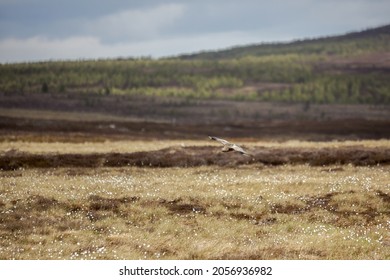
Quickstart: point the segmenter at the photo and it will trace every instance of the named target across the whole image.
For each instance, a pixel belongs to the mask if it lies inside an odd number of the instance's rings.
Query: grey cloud
[[[116,56],[149,55],[156,56],[228,47],[234,45],[272,41],[282,41],[348,32],[389,23],[390,4],[388,0],[276,0],[272,1],[258,0],[217,0],[179,1],[153,0],[133,1],[113,0],[109,1],[79,0],[60,1],[56,0],[0,0],[0,49],[4,52],[1,57],[1,62],[10,57],[17,60],[18,56],[25,58],[31,53],[31,58],[45,56],[39,50],[44,48],[51,58],[64,57],[61,52],[66,54],[66,58],[73,57],[78,58],[88,55],[105,56],[109,57]],[[88,44],[95,49],[88,52]],[[61,42],[68,48],[63,50]],[[80,47],[73,48],[71,43]]]
[[[115,14],[120,15],[126,11],[147,11],[155,9],[160,6],[177,5],[187,7],[184,17],[178,19],[170,26],[166,26],[157,33],[150,36],[170,36],[211,33],[216,32],[243,31],[252,32],[268,29],[272,32],[284,29],[296,36],[314,35],[316,32],[321,35],[327,32],[338,33],[364,27],[368,25],[376,25],[387,22],[390,11],[390,2],[383,0],[341,0],[337,1],[307,0],[282,1],[246,0],[237,1],[229,0],[168,1],[160,0],[127,1],[119,0],[104,1],[84,0],[57,1],[53,0],[37,0],[33,1],[25,0],[2,0],[0,4],[0,37],[29,37],[37,35],[42,35],[50,37],[63,37],[75,35],[97,35],[103,40],[110,41],[110,33],[115,33],[119,28],[111,24],[114,29],[110,32],[103,32],[99,34],[94,27],[84,28],[88,22],[99,24],[103,19]],[[143,24],[139,29],[139,34],[148,32],[147,25]],[[144,20],[154,21],[154,18],[148,18]],[[107,30],[109,25],[101,29]],[[141,31],[145,25],[145,32]],[[125,35],[123,39],[129,39]],[[124,31],[128,30],[124,27]]]
[[[161,36],[167,27],[175,26],[177,22],[185,14],[185,6],[180,4],[164,4],[149,8],[124,10],[97,18],[98,19],[87,20],[80,24],[80,28],[88,35],[94,35],[99,37],[106,41],[112,41],[116,42],[121,41],[133,41],[151,39]]]

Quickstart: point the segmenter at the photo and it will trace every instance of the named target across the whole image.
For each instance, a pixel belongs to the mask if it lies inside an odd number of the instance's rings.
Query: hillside
[[[390,45],[390,24],[376,28],[367,29],[363,31],[353,32],[342,35],[292,41],[284,43],[266,43],[235,47],[224,50],[210,51],[180,56],[184,59],[224,59],[241,58],[247,56],[261,56],[276,55],[297,54],[306,55],[310,54],[335,55],[343,55],[360,54],[363,52],[378,52],[389,51]]]
[[[317,121],[343,119],[389,120],[390,116],[390,25],[338,36],[297,41],[286,43],[264,44],[234,48],[227,50],[161,59],[132,59],[61,61],[48,61],[36,63],[0,64],[0,109],[66,112],[96,113],[150,121],[159,121],[177,123],[241,123],[298,119],[308,119]],[[5,110],[3,116],[16,115]]]

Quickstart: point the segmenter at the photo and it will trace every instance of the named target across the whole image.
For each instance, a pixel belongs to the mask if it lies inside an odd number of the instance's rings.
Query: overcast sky
[[[77,59],[150,56],[155,58],[172,55],[197,52],[203,50],[212,50],[253,43],[284,41],[329,35],[334,35],[389,24],[390,0],[256,0],[186,0],[182,1],[174,0],[112,0],[108,1],[86,0],[0,0],[0,63],[11,62],[66,59]]]

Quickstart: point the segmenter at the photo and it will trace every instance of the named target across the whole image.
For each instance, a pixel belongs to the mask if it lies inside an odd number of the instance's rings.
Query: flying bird
[[[228,142],[228,141],[223,139],[211,136],[208,137],[212,140],[214,140],[219,142],[223,145],[222,152],[227,152],[234,151],[238,152],[243,155],[247,156],[251,156],[253,155],[249,153],[244,150],[243,148],[236,144]]]

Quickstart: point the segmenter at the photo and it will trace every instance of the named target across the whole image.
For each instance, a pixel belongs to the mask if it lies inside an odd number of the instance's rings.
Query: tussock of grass
[[[2,171],[0,178],[0,259],[389,259],[390,229],[390,194],[389,190],[390,174],[388,166],[361,167],[352,165],[321,167],[302,165],[268,166],[252,164],[238,167],[144,168],[139,167],[78,169],[68,168]]]

